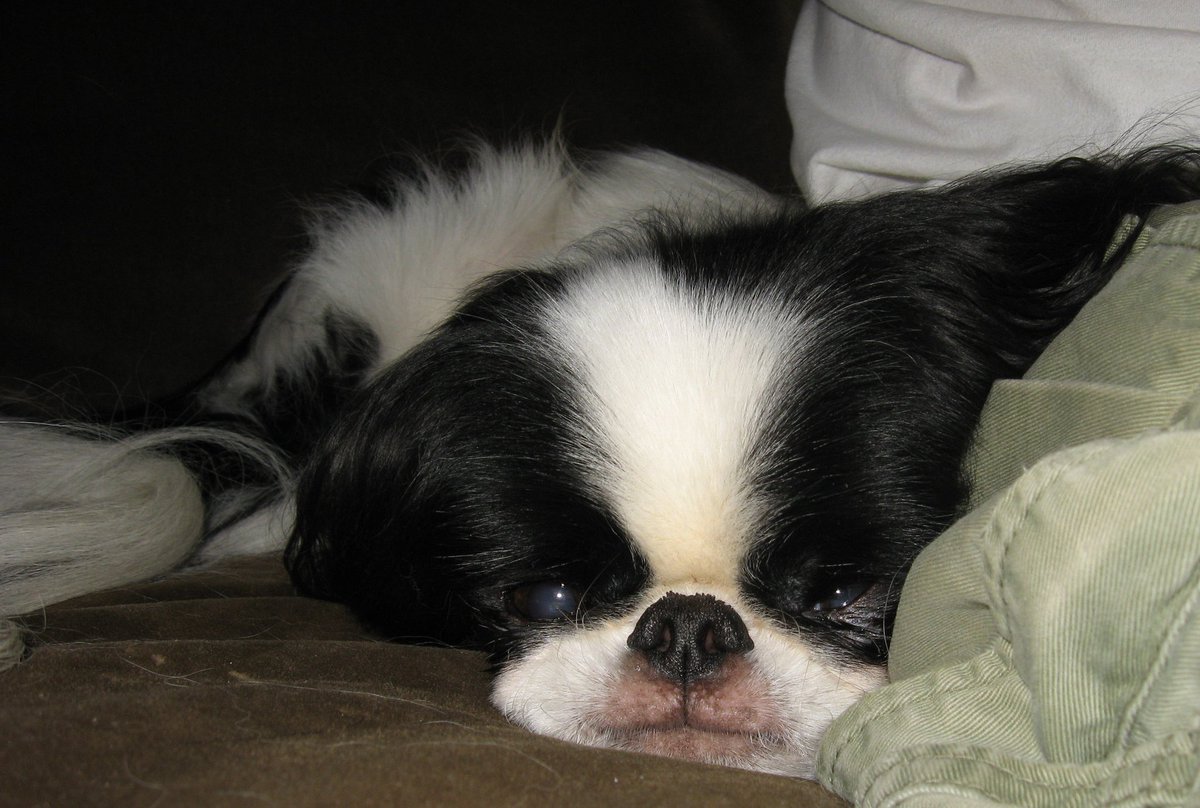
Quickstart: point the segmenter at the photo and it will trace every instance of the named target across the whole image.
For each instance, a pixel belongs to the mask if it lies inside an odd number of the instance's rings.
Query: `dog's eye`
[[[532,622],[549,622],[570,619],[574,617],[579,607],[579,593],[569,584],[553,581],[543,581],[518,587],[509,591],[507,599],[510,612],[524,620]]]
[[[835,612],[849,607],[862,597],[870,587],[870,582],[865,580],[847,580],[839,581],[817,599],[810,602],[805,611],[810,612],[822,613]]]

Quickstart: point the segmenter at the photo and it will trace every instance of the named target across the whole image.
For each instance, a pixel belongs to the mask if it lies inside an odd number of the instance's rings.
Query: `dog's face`
[[[847,282],[846,267],[825,262],[794,272],[804,255],[784,222],[776,233],[724,232],[719,239],[664,233],[626,252],[595,257],[551,272],[516,273],[494,281],[423,345],[377,377],[345,412],[309,467],[300,493],[297,531],[289,554],[292,571],[313,590],[338,597],[396,637],[477,643],[491,651],[498,668],[493,701],[513,721],[561,739],[795,774],[811,772],[816,740],[834,717],[883,678],[885,627],[914,547],[949,516],[955,499],[955,464],[940,465],[963,438],[941,420],[945,390],[913,366],[948,350],[914,337],[911,307],[886,288]]]
[[[814,740],[834,716],[881,680],[876,647],[888,582],[863,569],[846,536],[805,536],[819,527],[771,490],[786,479],[790,490],[804,489],[804,472],[787,446],[799,416],[788,381],[814,343],[806,322],[766,290],[760,295],[701,289],[666,277],[657,261],[634,257],[585,271],[539,304],[540,346],[560,377],[533,399],[548,403],[537,419],[559,412],[553,454],[563,467],[533,489],[566,486],[554,501],[575,500],[576,514],[549,504],[555,524],[523,534],[533,539],[504,591],[506,613],[522,635],[497,676],[493,701],[508,717],[536,731],[580,742],[792,773],[809,770]],[[809,480],[809,504],[830,493],[826,481]],[[801,542],[809,547],[802,558],[779,558]]]

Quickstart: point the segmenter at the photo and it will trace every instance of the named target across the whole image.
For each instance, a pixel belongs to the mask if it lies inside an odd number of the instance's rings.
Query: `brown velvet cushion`
[[[0,676],[0,771],[4,772],[1,803],[16,805],[527,805],[532,806],[845,805],[815,783],[629,753],[590,749],[534,735],[507,723],[487,702],[489,680],[483,656],[460,650],[392,644],[368,635],[340,605],[296,597],[278,560],[264,558],[227,563],[222,568],[76,599],[28,617],[33,648],[27,661]]]

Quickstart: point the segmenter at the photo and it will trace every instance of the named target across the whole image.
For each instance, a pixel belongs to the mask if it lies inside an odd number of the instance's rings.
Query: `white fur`
[[[666,584],[695,581],[733,585],[757,517],[752,491],[750,453],[776,384],[782,360],[801,345],[802,321],[769,301],[739,302],[701,290],[681,288],[664,278],[659,269],[645,262],[607,267],[576,280],[565,297],[551,304],[549,330],[584,380],[587,411],[583,424],[611,464],[593,471],[592,483],[601,491],[648,562],[656,580]]]
[[[277,553],[285,546],[295,518],[295,501],[291,492],[286,490],[283,494],[243,518],[232,521],[229,525],[207,537],[193,562],[199,565],[207,565],[229,557]],[[236,507],[236,503],[230,503],[230,511]]]
[[[240,412],[245,394],[282,374],[302,374],[311,356],[323,349],[325,315],[345,312],[369,327],[380,340],[379,367],[396,360],[449,315],[466,290],[485,276],[505,269],[536,264],[605,229],[618,227],[646,209],[686,212],[713,210],[739,211],[755,205],[769,205],[771,197],[738,177],[655,151],[612,155],[587,170],[577,167],[558,146],[498,150],[481,144],[476,148],[474,164],[465,178],[453,182],[429,167],[418,179],[407,178],[395,188],[392,205],[383,208],[360,202],[347,202],[316,218],[313,249],[266,320],[247,358],[226,371],[205,393],[204,402],[210,410]]]

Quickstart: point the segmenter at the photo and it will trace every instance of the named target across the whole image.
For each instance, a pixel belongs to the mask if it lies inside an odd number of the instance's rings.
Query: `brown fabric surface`
[[[27,618],[35,646],[26,662],[0,676],[0,771],[4,772],[0,804],[161,806],[264,805],[534,805],[607,806],[750,805],[837,806],[846,804],[814,783],[610,750],[594,750],[536,736],[507,723],[487,702],[489,680],[482,655],[464,651],[392,644],[367,635],[341,605],[295,597],[278,560],[265,558],[228,563],[223,568],[76,599]]]

